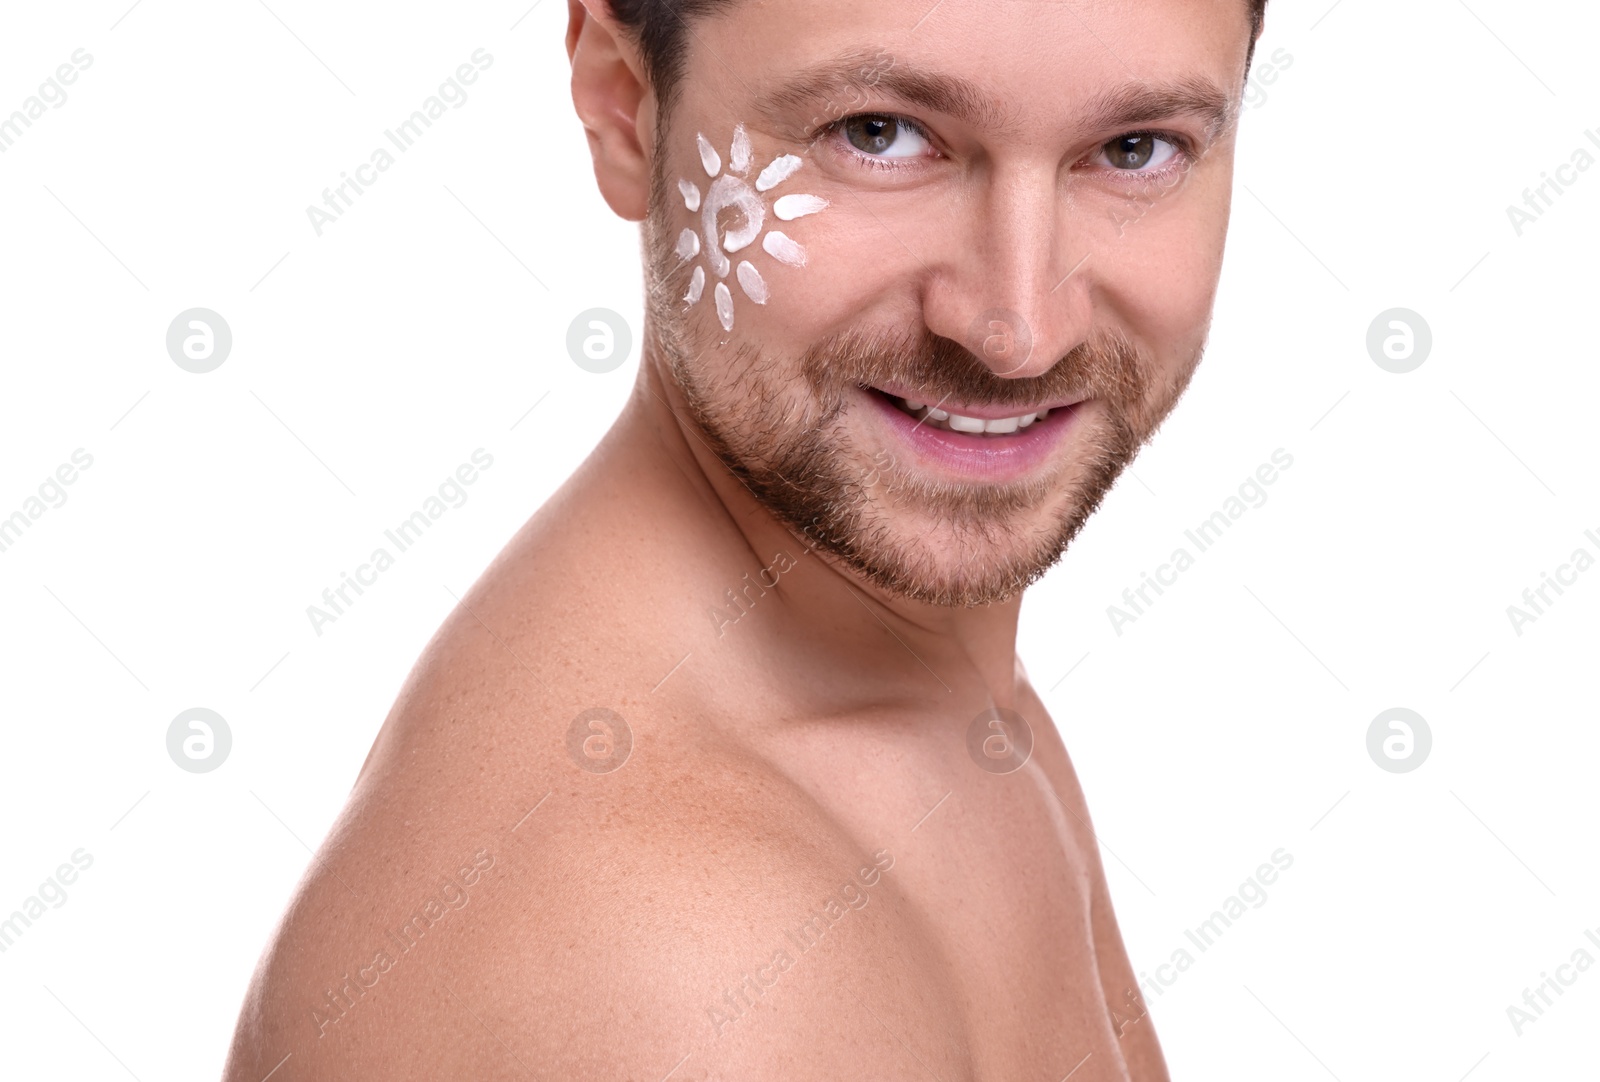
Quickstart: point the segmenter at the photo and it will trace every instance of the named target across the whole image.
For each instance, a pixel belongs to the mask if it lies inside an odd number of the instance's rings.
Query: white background
[[[598,441],[631,386],[638,357],[607,376],[580,371],[563,346],[573,316],[603,306],[640,325],[637,233],[600,202],[566,86],[563,3],[315,4],[302,0],[7,5],[0,19],[0,116],[12,110],[80,46],[94,63],[1,157],[0,516],[10,515],[79,447],[94,463],[0,558],[0,644],[7,706],[0,774],[0,917],[19,905],[78,848],[94,863],[0,958],[0,1073],[13,1078],[215,1078],[253,965],[422,645],[483,566]],[[1177,1079],[1568,1079],[1595,1061],[1600,966],[1517,1035],[1506,1009],[1600,930],[1595,669],[1600,570],[1585,575],[1519,637],[1505,611],[1597,531],[1593,256],[1600,168],[1582,176],[1519,238],[1505,211],[1600,129],[1594,6],[1501,0],[1273,0],[1259,58],[1293,57],[1244,120],[1233,224],[1211,346],[1188,398],[1025,609],[1022,657],[1060,724],[1090,797],[1130,955],[1145,973],[1188,945],[1196,964],[1150,1002]],[[479,447],[495,457],[469,496],[319,638],[304,612]],[[480,46],[495,58],[470,93],[320,238],[304,213]],[[1281,447],[1295,464],[1138,622],[1115,632],[1105,612]],[[232,326],[233,353],[210,375],[182,372],[164,350],[167,324],[191,307],[214,308]],[[1433,731],[1432,755],[1413,773],[1381,771],[1365,750],[1369,722],[1395,705],[1420,711]],[[1409,375],[1383,372],[1367,354],[1368,324],[1395,306],[1419,312],[1433,329],[1433,354]],[[179,771],[165,750],[168,723],[194,705],[226,717],[234,748],[214,774]],[[1184,938],[1279,847],[1294,866],[1204,955]]]

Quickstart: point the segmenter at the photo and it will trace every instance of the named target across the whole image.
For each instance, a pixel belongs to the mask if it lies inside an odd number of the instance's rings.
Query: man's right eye
[[[865,114],[845,118],[837,124],[851,147],[865,155],[878,159],[906,159],[927,156],[932,147],[931,143],[919,127],[909,120],[885,114]]]

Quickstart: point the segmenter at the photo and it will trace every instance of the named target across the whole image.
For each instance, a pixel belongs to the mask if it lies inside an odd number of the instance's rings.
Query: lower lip
[[[921,422],[893,404],[886,396],[874,391],[859,390],[903,445],[909,446],[920,461],[969,482],[996,483],[1019,480],[1038,469],[1071,430],[1075,429],[1084,403],[1052,409],[1048,417],[1014,433],[999,435],[978,435],[952,431]]]

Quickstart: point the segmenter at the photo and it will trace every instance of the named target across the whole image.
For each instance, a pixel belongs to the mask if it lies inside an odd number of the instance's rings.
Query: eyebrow
[[[983,93],[976,84],[962,77],[912,68],[885,51],[854,51],[805,68],[758,96],[754,104],[757,111],[771,120],[787,119],[786,114],[802,111],[842,91],[876,89],[918,107],[952,116],[975,126],[1004,132],[1015,124],[1012,112]]]
[[[1205,123],[1209,140],[1233,124],[1236,118],[1234,98],[1213,81],[1196,75],[1169,82],[1132,82],[1103,91],[1090,98],[1084,109],[1084,126],[1091,131],[1136,127],[1179,116],[1194,115]]]
[[[776,123],[841,91],[875,89],[917,107],[952,116],[973,126],[1002,135],[1016,131],[1017,111],[984,92],[977,84],[961,76],[915,68],[880,50],[849,53],[805,68],[757,97],[754,108],[762,115]],[[1208,140],[1230,125],[1236,116],[1232,96],[1208,78],[1190,76],[1171,81],[1126,83],[1100,91],[1083,103],[1077,127],[1094,132],[1131,128],[1178,116],[1195,115],[1206,124]]]

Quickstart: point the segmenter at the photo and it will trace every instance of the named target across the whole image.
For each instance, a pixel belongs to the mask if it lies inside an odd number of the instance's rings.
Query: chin
[[[883,515],[866,514],[848,535],[822,547],[874,585],[902,599],[948,607],[972,607],[1005,602],[1016,598],[1060,559],[1084,517],[1070,507],[1051,514],[1036,511],[982,522],[928,514],[908,515],[901,511]]]

